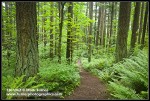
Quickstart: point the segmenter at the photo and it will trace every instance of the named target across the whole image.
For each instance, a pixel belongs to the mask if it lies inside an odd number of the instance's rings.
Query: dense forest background
[[[148,60],[149,24],[149,6],[148,2],[1,2],[2,10],[1,22],[2,42],[2,99],[20,99],[17,96],[7,95],[8,89],[31,88],[39,88],[48,89],[49,92],[60,92],[63,94],[59,97],[63,99],[66,96],[71,95],[75,88],[79,86],[81,77],[77,62],[79,59],[81,62],[82,68],[96,76],[105,82],[107,86],[111,96],[109,99],[148,99]]]

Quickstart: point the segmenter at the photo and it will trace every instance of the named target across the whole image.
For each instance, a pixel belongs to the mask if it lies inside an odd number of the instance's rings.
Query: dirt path
[[[109,94],[107,93],[105,84],[102,83],[98,78],[94,76],[82,69],[82,72],[80,72],[81,78],[81,82],[80,86],[75,89],[72,95],[69,96],[64,99],[68,100],[97,100],[108,99]]]

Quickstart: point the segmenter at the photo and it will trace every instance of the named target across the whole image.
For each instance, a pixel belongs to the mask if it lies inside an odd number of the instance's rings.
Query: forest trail
[[[109,95],[106,89],[106,85],[95,76],[91,75],[90,73],[86,71],[81,68],[80,77],[81,75],[81,83],[79,87],[77,87],[71,95],[66,97],[65,99],[68,100],[97,100],[108,99]]]

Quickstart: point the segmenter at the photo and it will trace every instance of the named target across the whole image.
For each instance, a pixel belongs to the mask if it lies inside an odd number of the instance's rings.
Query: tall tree
[[[100,45],[104,46],[103,45],[104,37],[103,33],[104,35],[103,30],[104,32],[104,3],[100,3],[102,4],[101,11],[101,15],[100,20],[101,18],[100,23],[100,29],[99,27],[100,31]]]
[[[144,10],[144,2],[142,2],[141,12],[140,17],[140,24],[138,37],[138,44],[140,44],[140,42],[142,31],[143,27],[142,29],[143,22],[143,18],[144,14],[143,16]]]
[[[89,31],[88,27],[85,27],[85,33],[86,35],[85,42],[88,43],[88,31]],[[86,15],[88,18],[89,14],[88,15],[89,8],[89,3],[87,2]]]
[[[5,6],[6,18],[7,18],[6,21],[6,36],[9,36],[10,35],[9,31],[8,27],[9,29],[8,23],[9,25],[9,2],[5,2]]]
[[[5,34],[4,31],[5,33],[4,27],[5,29],[4,24],[4,16],[2,16],[2,46],[5,47],[4,42],[5,44]],[[2,9],[2,13],[3,15],[3,11]],[[2,8],[3,10],[3,5]]]
[[[54,35],[55,42],[54,40],[55,49],[54,50],[55,52],[54,53],[56,57],[58,54],[58,40],[59,28],[57,26],[59,22],[56,17],[54,17],[55,27],[54,25],[55,33],[55,37]],[[56,12],[59,12],[59,9],[55,9],[55,12],[53,12],[55,16],[59,13]],[[54,4],[54,7],[58,8],[59,6],[59,5],[56,1]]]
[[[110,29],[110,36],[108,37],[110,37],[109,41],[109,45],[111,45],[111,40],[112,38],[111,37],[113,33],[113,23],[114,11],[114,2],[112,2],[112,4],[111,8],[112,6],[111,11],[111,16]]]
[[[146,27],[148,16],[148,2],[146,2],[146,8],[145,13],[143,26],[143,30],[141,42],[141,47],[139,48],[143,49],[144,47],[145,41],[144,43],[145,39]]]
[[[42,21],[42,26],[41,24],[42,29],[41,30],[42,34],[41,34],[43,45],[44,47],[44,16],[41,17]],[[44,15],[44,6],[42,2],[41,5],[42,6],[41,9],[42,9],[41,14]]]
[[[115,38],[116,35],[117,29],[117,20],[116,22],[118,15],[117,17],[118,13],[118,3],[116,1],[114,4],[114,22],[112,23],[114,23],[113,27],[114,31],[113,30],[114,40],[116,40],[116,36]]]
[[[40,4],[41,3],[37,2],[37,17],[39,17],[40,13],[40,9],[39,11],[40,7]],[[37,31],[39,35],[40,29],[40,24],[38,22],[37,27]]]
[[[38,72],[39,64],[38,49],[37,30],[37,26],[36,28],[37,23],[36,4],[35,2],[16,2],[16,16],[17,34],[17,51],[16,49],[17,57],[17,62],[15,70],[15,75],[17,76],[26,75],[26,77],[33,76]]]
[[[120,2],[119,18],[118,21],[119,19],[118,28],[117,38],[116,49],[116,62],[120,61],[127,56],[127,39],[129,27],[130,17],[131,6],[131,2]]]
[[[11,53],[10,52],[11,46],[11,42],[12,32],[11,34],[12,30],[12,27],[9,26],[12,24],[12,18],[10,14],[11,9],[10,6],[10,2],[5,2],[5,6],[6,18],[5,29],[6,27],[5,32],[5,37],[7,41],[5,41],[4,45],[5,43],[5,47],[7,52],[7,62],[8,60],[7,64],[9,68],[10,66],[10,57]],[[10,23],[10,21],[11,21],[11,22]]]
[[[99,13],[98,18],[98,29],[96,35],[96,46],[98,50],[98,48],[99,37],[100,33],[99,35],[100,31],[100,23],[101,11],[100,4],[99,2],[99,6],[98,15]]]
[[[51,11],[50,16],[50,58],[53,59],[54,53],[54,49],[53,51],[54,47],[53,34],[53,25],[54,21],[52,20],[54,20],[53,7],[53,2],[51,2],[50,6],[51,4],[50,13]]]
[[[66,54],[66,58],[69,64],[71,63],[72,58],[71,54],[72,56],[72,44],[73,46],[72,42],[72,38],[73,40],[72,35],[72,26],[71,22],[72,24],[73,14],[73,3],[71,2],[69,2],[68,11],[68,24],[67,28],[68,26],[67,33],[67,45]]]
[[[95,4],[95,19],[94,30],[95,30],[94,33],[94,45],[96,43],[96,39],[97,27],[96,28],[97,24],[97,1]]]
[[[134,17],[132,30],[131,43],[130,51],[133,52],[135,47],[137,35],[138,33],[137,32],[139,25],[139,19],[140,11],[139,13],[140,9],[140,2],[136,2],[135,10],[134,13]]]
[[[111,21],[110,16],[110,8],[108,8],[107,11],[107,34],[106,47],[108,51],[109,45],[110,33],[110,19]],[[107,4],[110,5],[110,3]]]
[[[46,25],[46,15],[45,17],[46,12],[45,5],[46,7],[46,2],[44,2],[43,11],[44,14],[43,19],[44,26],[43,27],[43,33],[44,39],[43,37],[44,41],[44,50],[46,50],[47,40]]]
[[[88,62],[91,62],[91,55],[92,51],[91,47],[92,41],[92,36],[91,38],[92,34],[92,23],[90,21],[89,31],[89,35],[88,40],[89,38],[88,43]],[[90,19],[92,19],[93,13],[93,2],[90,2],[89,5],[89,15]]]
[[[65,3],[66,2],[59,2],[59,20],[60,18],[59,27],[59,37],[58,50],[58,61],[61,65],[61,46],[62,34],[63,20],[64,18],[63,13],[64,9],[63,11]]]
[[[103,33],[103,44],[105,48],[105,46],[106,42],[105,44],[106,31],[106,3],[104,3],[104,13],[103,22],[104,26],[103,24],[104,28]]]

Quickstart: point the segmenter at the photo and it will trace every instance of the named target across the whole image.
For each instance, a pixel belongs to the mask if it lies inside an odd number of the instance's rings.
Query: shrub
[[[74,89],[75,87],[79,85],[80,81],[80,76],[78,71],[77,68],[74,67],[74,65],[61,64],[57,64],[53,62],[50,62],[49,59],[47,59],[41,60],[41,64],[40,62],[41,67],[39,69],[38,77],[40,82],[45,84],[44,87],[45,88],[49,90],[49,92],[59,92],[63,94],[63,96],[62,97],[67,95],[71,94],[71,93]]]
[[[2,94],[4,99],[11,99],[15,96],[11,95],[6,96],[7,94],[7,89],[23,89],[27,88],[34,89],[42,87],[44,84],[39,84],[41,83],[36,82],[35,78],[36,78],[36,76],[34,77],[30,77],[26,79],[28,80],[24,81],[23,82],[25,75],[20,76],[22,77],[17,77],[15,78],[11,76],[5,76],[7,77],[3,76],[2,78],[3,82],[2,85],[2,89],[3,93]]]
[[[148,95],[147,96],[148,92],[148,58],[146,54],[142,51],[139,51],[136,56],[131,56],[128,58],[124,59],[124,61],[122,61],[113,65],[112,67],[107,68],[102,71],[99,72],[99,74],[100,78],[108,82],[109,84],[109,90],[111,94],[114,98],[121,99],[147,99]]]

